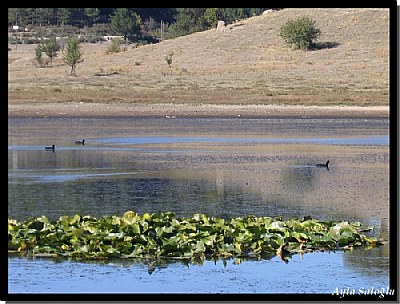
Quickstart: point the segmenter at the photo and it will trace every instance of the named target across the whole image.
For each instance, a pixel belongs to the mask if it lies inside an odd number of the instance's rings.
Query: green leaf
[[[205,250],[205,246],[203,241],[197,241],[196,246],[194,252],[198,253],[200,252],[204,252]]]
[[[283,231],[285,229],[286,225],[283,221],[276,221],[272,222],[269,226],[268,229],[275,229]]]
[[[121,218],[117,216],[112,216],[111,224],[116,225],[116,226],[121,225]]]
[[[91,226],[87,226],[83,228],[85,229],[83,230],[85,230],[91,233],[92,234],[98,234],[100,233],[100,229],[96,227]]]
[[[124,232],[119,232],[121,233],[109,233],[106,237],[106,239],[113,240],[117,239],[121,239],[124,238],[124,234],[125,236]]]
[[[20,250],[21,254],[29,250],[34,254],[57,254],[78,259],[94,259],[111,257],[172,258],[203,258],[207,255],[222,258],[246,255],[251,256],[260,255],[273,257],[278,248],[285,244],[288,250],[299,253],[320,249],[350,249],[354,246],[376,246],[382,244],[381,240],[362,234],[363,226],[358,222],[325,222],[312,219],[305,221],[293,219],[284,221],[280,218],[275,218],[248,216],[243,218],[221,219],[196,213],[192,218],[176,218],[173,212],[159,212],[141,217],[132,211],[128,211],[121,217],[113,216],[97,219],[90,216],[75,215],[74,217],[61,216],[58,221],[52,223],[44,216],[20,222],[8,219],[8,250]]]
[[[140,219],[135,212],[131,211],[126,211],[128,212],[125,212],[122,218],[122,219],[126,224],[131,225],[135,223],[140,220]]]
[[[217,237],[217,235],[215,234],[213,235],[211,235],[206,237],[202,239],[203,243],[208,246],[213,246],[216,241]]]
[[[146,221],[140,221],[140,223],[143,233],[147,231],[149,228],[149,223]]]

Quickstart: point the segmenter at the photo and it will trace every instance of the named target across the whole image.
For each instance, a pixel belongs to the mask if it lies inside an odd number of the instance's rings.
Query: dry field
[[[77,77],[69,76],[70,68],[63,63],[60,53],[52,67],[38,68],[34,60],[36,45],[19,45],[16,51],[14,45],[8,45],[12,50],[8,52],[8,92],[9,114],[48,105],[59,106],[56,111],[64,113],[69,111],[61,107],[75,104],[92,110],[101,109],[105,114],[114,107],[129,112],[129,108],[146,107],[148,112],[159,105],[177,107],[186,106],[200,109],[206,105],[212,105],[216,108],[225,106],[250,107],[249,112],[258,111],[256,107],[305,106],[311,109],[315,106],[336,106],[364,107],[379,106],[387,115],[389,103],[389,9],[286,9],[254,17],[227,26],[224,32],[218,32],[214,29],[154,44],[135,48],[129,46],[119,53],[107,53],[108,44],[82,44],[84,61],[77,66]],[[315,20],[322,33],[318,41],[317,49],[305,52],[288,48],[279,35],[279,28],[290,18],[295,18],[306,14]],[[173,52],[171,70],[167,65],[165,57],[169,52]]]

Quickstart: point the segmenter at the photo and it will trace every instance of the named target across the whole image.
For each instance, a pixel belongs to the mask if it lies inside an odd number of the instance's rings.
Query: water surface
[[[145,118],[9,118],[8,159],[8,216],[19,220],[44,215],[55,220],[61,215],[88,214],[95,216],[121,215],[129,209],[140,213],[172,210],[178,216],[190,216],[194,213],[202,213],[225,218],[249,215],[295,217],[311,216],[323,220],[352,220],[375,226],[373,236],[389,237],[389,128],[387,119],[226,119],[188,118],[182,119]],[[9,258],[9,290],[16,293],[31,292],[40,293],[67,292],[150,292],[293,293],[332,293],[334,288],[344,286],[365,287],[386,287],[389,283],[389,265],[388,244],[370,251],[356,250],[351,252],[315,253],[305,255],[303,259],[297,255],[287,264],[275,258],[268,260],[235,262],[207,261],[203,264],[185,266],[179,263],[171,263],[157,267],[149,275],[149,265],[139,262],[106,264],[65,261],[56,263],[50,260],[19,258]],[[316,167],[315,163],[324,163],[328,158],[331,162],[329,170]],[[27,282],[42,276],[39,284],[28,286]],[[45,151],[43,147],[56,144],[55,152]],[[85,145],[76,145],[75,140],[86,140]]]
[[[247,260],[240,261],[232,259],[225,260],[207,261],[201,264],[172,262],[168,263],[141,263],[133,261],[116,261],[105,264],[66,261],[59,262],[37,259],[33,261],[21,258],[9,259],[9,267],[14,271],[9,280],[10,293],[36,293],[40,291],[46,293],[60,292],[65,293],[208,293],[276,293],[280,294],[297,293],[333,293],[336,288],[345,290],[348,286],[379,289],[388,287],[388,279],[389,263],[385,257],[378,262],[373,256],[385,255],[380,248],[376,248],[369,252],[364,251],[328,253],[319,252],[303,255],[295,255],[287,265],[276,257],[269,260]],[[24,279],[29,268],[29,275],[36,278],[33,282]],[[296,274],[301,272],[301,280]]]

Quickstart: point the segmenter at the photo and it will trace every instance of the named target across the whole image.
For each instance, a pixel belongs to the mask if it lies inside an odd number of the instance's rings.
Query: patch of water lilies
[[[250,216],[233,218],[228,220],[195,213],[191,218],[177,218],[173,212],[159,212],[140,215],[132,211],[128,211],[121,216],[111,216],[96,218],[88,215],[62,216],[57,221],[50,221],[44,216],[20,222],[13,219],[8,219],[8,253],[34,256],[61,257],[80,259],[137,258],[195,259],[207,257],[220,258],[261,257],[265,255],[277,255],[286,262],[292,254],[309,252],[319,250],[347,250],[356,247],[369,247],[383,244],[382,240],[363,234],[374,228],[364,226],[359,222],[320,221],[315,219],[288,219]]]

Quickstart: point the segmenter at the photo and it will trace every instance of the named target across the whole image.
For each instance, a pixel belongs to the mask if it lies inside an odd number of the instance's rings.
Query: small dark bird
[[[55,145],[51,145],[53,146],[47,146],[46,145],[45,150],[49,151],[53,151],[54,153],[55,149]]]
[[[299,220],[302,222],[307,221],[312,219],[312,217],[308,215],[306,216],[304,216],[303,219]]]
[[[85,141],[84,138],[82,141],[78,141],[80,140],[75,141],[75,144],[80,144],[84,145]]]
[[[328,159],[327,162],[324,164],[316,164],[317,167],[321,167],[330,168],[328,167],[330,162]]]

